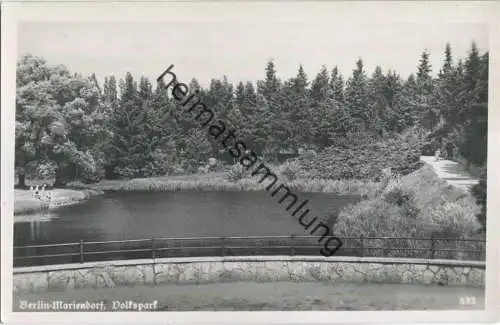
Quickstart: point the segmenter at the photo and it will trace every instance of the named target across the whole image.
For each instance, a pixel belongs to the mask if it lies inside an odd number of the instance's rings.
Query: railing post
[[[153,284],[155,285],[157,284],[156,279],[156,270],[155,263],[156,253],[155,240],[153,236],[151,239],[152,258],[152,266],[153,280]]]
[[[224,257],[225,255],[225,244],[224,237],[222,237],[220,238],[221,242],[221,256]]]
[[[430,259],[434,259],[435,251],[435,241],[433,236],[431,236],[431,245],[430,252],[431,254]]]
[[[364,237],[362,234],[360,237],[360,257],[363,257],[364,255]]]
[[[291,252],[291,256],[294,256],[295,254],[295,244],[294,237],[292,234],[290,237]]]
[[[84,241],[82,240],[80,240],[80,263],[83,263],[84,261]]]

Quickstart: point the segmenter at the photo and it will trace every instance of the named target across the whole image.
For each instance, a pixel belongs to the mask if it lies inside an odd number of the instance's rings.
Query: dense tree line
[[[423,153],[432,154],[439,148],[447,158],[462,160],[471,165],[485,167],[486,157],[488,73],[488,52],[480,54],[474,42],[467,57],[455,63],[450,45],[445,48],[443,63],[437,76],[433,77],[428,52],[423,52],[417,65],[416,73],[404,78],[394,71],[385,71],[378,66],[370,76],[359,58],[350,76],[342,76],[337,67],[330,71],[324,66],[311,81],[300,65],[295,76],[287,80],[279,80],[273,60],[266,64],[264,81],[231,84],[226,78],[212,79],[208,87],[202,88],[195,78],[190,81],[190,90],[198,89],[202,101],[237,130],[237,137],[243,139],[268,161],[277,161],[281,154],[295,155],[302,149],[311,149],[320,152],[328,148],[342,148],[357,142],[388,139],[411,129],[425,130],[428,139]],[[16,170],[20,186],[24,186],[26,175],[36,174],[55,178],[55,186],[61,186],[72,180],[93,182],[103,178],[146,177],[181,172],[193,172],[211,156],[231,163],[231,156],[201,130],[193,119],[183,114],[179,104],[167,94],[162,84],[155,85],[144,76],[137,80],[129,72],[119,81],[113,76],[106,77],[101,88],[94,75],[87,77],[72,73],[64,66],[51,66],[42,58],[27,55],[18,61],[17,74],[16,129]]]

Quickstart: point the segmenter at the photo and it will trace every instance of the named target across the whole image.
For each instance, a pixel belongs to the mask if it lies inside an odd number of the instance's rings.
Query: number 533
[[[476,297],[474,296],[466,296],[464,297],[460,297],[459,300],[459,304],[462,305],[475,305],[476,303]]]

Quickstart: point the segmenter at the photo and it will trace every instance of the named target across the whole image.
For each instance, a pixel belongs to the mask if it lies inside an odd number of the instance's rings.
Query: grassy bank
[[[105,180],[95,184],[86,185],[88,184],[74,183],[70,184],[73,189],[88,188],[97,190],[117,192],[162,192],[185,191],[257,191],[264,190],[269,183],[265,181],[259,184],[260,176],[252,177],[247,177],[234,181],[228,180],[227,174],[223,172],[213,173],[188,175],[180,176],[169,176],[137,179],[125,180]],[[291,190],[299,192],[321,192],[348,195],[360,195],[367,196],[375,192],[379,187],[379,183],[371,181],[353,180],[334,180],[308,179],[304,178],[291,180],[281,176],[276,184],[282,183],[289,187]]]
[[[54,189],[46,192],[46,193],[51,192],[51,200],[42,200],[34,197],[32,192],[28,190],[24,190],[16,189],[14,193],[14,215],[20,215],[40,212],[49,210],[61,206],[74,204],[88,199],[93,196],[102,194],[102,191],[91,189],[83,189],[79,190],[71,189]]]
[[[403,177],[391,177],[383,181],[383,186],[372,195],[361,201],[342,210],[334,227],[334,232],[340,236],[395,237],[407,237],[411,239],[401,240],[398,246],[402,248],[411,248],[419,245],[412,238],[420,237],[425,238],[467,238],[484,239],[484,235],[480,233],[480,225],[475,217],[479,209],[471,194],[466,191],[450,186],[444,181],[439,179],[430,166],[425,166]],[[442,240],[439,248],[453,248],[477,250],[476,243],[448,241]],[[450,252],[442,258],[464,258],[463,253]],[[384,245],[383,241],[376,245],[366,244],[372,246]]]

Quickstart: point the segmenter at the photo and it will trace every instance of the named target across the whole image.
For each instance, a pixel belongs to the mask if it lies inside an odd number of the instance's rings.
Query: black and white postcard
[[[258,2],[192,1],[107,3],[101,2],[2,2],[2,317],[12,323],[98,322],[241,323],[296,323],[441,321],[494,321],[498,308],[498,207],[494,199],[498,142],[498,93],[494,97],[492,84],[499,84],[498,2]]]

